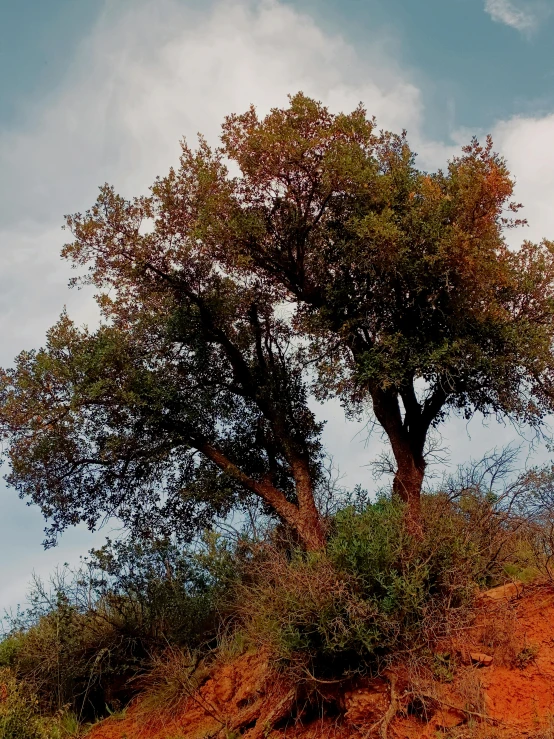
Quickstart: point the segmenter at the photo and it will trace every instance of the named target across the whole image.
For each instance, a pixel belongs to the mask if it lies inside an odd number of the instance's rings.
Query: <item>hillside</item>
[[[554,734],[554,589],[551,585],[525,586],[513,584],[485,592],[479,602],[473,625],[436,649],[434,673],[405,660],[384,676],[372,679],[366,678],[349,685],[319,684],[318,700],[308,709],[295,702],[293,690],[273,674],[264,655],[246,654],[224,664],[216,665],[196,692],[186,692],[170,711],[161,703],[146,702],[139,697],[122,717],[112,717],[94,727],[88,739],[197,739],[211,737],[257,739],[263,737],[275,739],[307,739],[385,736],[397,739],[444,736],[459,737],[532,737],[546,739]]]

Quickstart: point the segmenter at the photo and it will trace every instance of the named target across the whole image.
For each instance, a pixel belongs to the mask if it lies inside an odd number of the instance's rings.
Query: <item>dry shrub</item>
[[[479,642],[489,651],[494,653],[495,663],[501,665],[522,670],[526,669],[535,659],[538,653],[538,644],[528,641],[525,634],[518,633],[517,624],[517,612],[512,603],[506,603],[497,606],[492,614],[484,619],[479,628],[478,637]]]
[[[525,544],[530,550],[533,562],[540,574],[552,582],[554,578],[554,466],[550,468],[530,470],[522,476],[522,484],[525,488],[525,495],[518,501],[521,514],[526,519],[525,538]]]
[[[268,648],[282,667],[286,665],[297,673],[298,679],[306,680],[314,669],[322,678],[339,658],[346,671],[359,661],[359,654],[371,654],[379,648],[381,632],[377,622],[378,609],[356,593],[356,583],[352,578],[339,572],[325,554],[304,557],[299,554],[289,561],[284,553],[268,549],[264,558],[256,564],[257,571],[252,584],[242,587],[238,603],[238,610],[249,640],[261,648]]]
[[[534,554],[530,545],[530,519],[529,502],[533,494],[530,488],[531,473],[516,474],[516,465],[519,449],[511,447],[487,453],[480,461],[471,461],[466,465],[459,466],[454,474],[444,478],[434,495],[424,496],[424,503],[436,508],[439,519],[443,516],[448,526],[458,527],[458,538],[463,547],[471,550],[471,569],[475,580],[482,586],[489,587],[510,579],[532,579],[537,572]],[[440,537],[440,523],[434,530]]]
[[[99,705],[104,709],[104,700],[109,699],[105,692],[106,685],[113,682],[114,676],[122,674],[122,659],[128,658],[126,663],[128,672],[131,658],[130,649],[123,635],[98,612],[81,613],[59,595],[57,606],[24,632],[17,633],[7,640],[7,645],[16,641],[17,647],[12,659],[12,666],[19,679],[37,695],[42,709],[52,714],[65,705],[71,705],[88,718],[89,712],[87,708]]]
[[[491,615],[483,620],[477,637],[480,643],[488,650],[494,653],[495,663],[507,666],[512,666],[521,647],[520,641],[517,635],[517,617],[515,609],[511,603],[506,603],[497,607]]]
[[[46,731],[42,731],[41,723],[36,710],[36,699],[30,694],[25,694],[22,687],[18,685],[12,673],[5,668],[0,671],[0,735],[5,739],[41,739],[47,736]]]
[[[217,709],[202,700],[198,691],[201,686],[210,675],[210,670],[199,654],[173,647],[168,647],[163,653],[153,657],[150,669],[136,680],[141,690],[141,699],[136,708],[137,715],[146,717],[153,715],[162,720],[166,716],[174,716],[187,700],[201,701],[202,708],[219,721]]]
[[[269,647],[281,668],[285,666],[304,680],[338,680],[358,672],[376,672],[398,657],[427,661],[433,670],[434,646],[470,622],[474,599],[479,589],[505,582],[530,566],[529,525],[522,503],[528,493],[529,476],[521,476],[512,481],[502,482],[511,470],[515,452],[504,450],[458,471],[457,475],[443,482],[439,490],[422,496],[423,537],[414,537],[405,522],[403,507],[399,502],[383,496],[374,503],[353,504],[336,511],[329,520],[329,538],[325,553],[306,555],[290,547],[268,546],[251,562],[248,583],[240,585],[237,610],[249,641]],[[510,633],[487,635],[489,645],[496,640],[510,662],[513,658]],[[449,679],[454,665],[441,665],[442,678]]]
[[[397,669],[402,675],[405,687],[403,698],[403,712],[407,715],[416,717],[425,722],[430,720],[440,704],[440,697],[439,686],[434,680],[432,670],[418,659],[414,657],[407,659],[402,665],[398,665]]]
[[[45,716],[41,714],[39,702],[28,686],[17,681],[15,676],[9,668],[0,668],[0,738],[5,739],[76,739],[80,734],[79,724],[73,715],[64,710],[58,712],[53,716]]]
[[[461,673],[457,685],[457,691],[462,701],[462,705],[464,710],[483,715],[486,714],[485,694],[479,673],[478,668],[472,667],[467,667]]]
[[[117,542],[94,553],[88,567],[76,573],[59,572],[48,587],[36,580],[31,595],[31,608],[13,623],[12,632],[0,642],[0,666],[10,666],[18,678],[38,696],[42,709],[53,713],[68,704],[83,720],[93,720],[126,703],[137,692],[134,677],[149,669],[152,659],[156,662],[169,645],[186,650],[198,648],[209,641],[215,642],[220,599],[234,576],[232,559],[226,548],[213,538],[195,552],[184,551],[169,543]]]
[[[267,548],[264,555],[253,561],[250,582],[241,586],[237,609],[249,639],[259,646],[269,647],[279,665],[293,671],[299,679],[319,681],[345,678],[355,672],[379,672],[394,656],[419,654],[425,659],[431,654],[433,645],[452,630],[466,623],[478,582],[502,570],[498,557],[493,563],[491,537],[480,540],[476,534],[477,524],[468,535],[467,523],[479,505],[464,506],[436,494],[423,500],[424,537],[415,539],[407,528],[402,505],[385,498],[359,509],[352,505],[335,514],[326,552],[310,555]]]

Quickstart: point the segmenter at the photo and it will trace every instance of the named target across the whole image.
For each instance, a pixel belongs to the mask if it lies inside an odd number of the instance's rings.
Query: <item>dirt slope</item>
[[[547,586],[522,588],[510,586],[484,594],[474,626],[437,650],[437,669],[434,673],[402,664],[381,679],[365,680],[338,693],[336,686],[320,685],[319,716],[299,705],[289,686],[273,676],[263,655],[248,654],[215,669],[198,691],[172,710],[148,710],[139,699],[121,719],[110,718],[94,728],[88,739],[232,739],[241,735],[248,739],[342,739],[348,737],[385,737],[400,739],[433,738],[440,736],[514,739],[518,737],[554,739],[554,588]],[[300,713],[303,720],[293,720]]]

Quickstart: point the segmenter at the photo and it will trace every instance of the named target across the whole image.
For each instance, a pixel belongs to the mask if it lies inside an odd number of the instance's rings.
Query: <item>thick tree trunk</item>
[[[326,546],[326,538],[320,515],[307,515],[305,511],[299,511],[299,515],[298,522],[295,528],[302,543],[306,551],[321,551]]]
[[[326,540],[322,518],[316,506],[311,473],[308,460],[291,454],[292,459],[291,464],[293,475],[295,480],[298,505],[298,522],[296,527],[305,547],[309,551],[317,551],[325,548]]]
[[[323,549],[326,544],[326,539],[323,522],[321,516],[316,506],[310,481],[309,490],[303,491],[298,491],[298,495],[299,501],[297,522],[295,527],[306,551],[318,551]]]
[[[373,406],[376,417],[388,436],[397,466],[393,484],[393,494],[401,499],[406,505],[406,512],[409,528],[415,533],[421,532],[421,516],[420,503],[422,486],[425,472],[425,463],[423,451],[428,426],[421,416],[421,408],[415,398],[409,409],[405,407],[404,418],[401,412],[397,393],[393,390],[385,391],[376,387],[372,392]]]
[[[421,530],[421,493],[425,470],[425,462],[422,456],[418,460],[414,455],[409,452],[405,452],[396,457],[397,465],[397,470],[395,474],[393,485],[393,494],[398,497],[405,503],[406,507],[407,521],[409,529],[414,533],[418,534]]]

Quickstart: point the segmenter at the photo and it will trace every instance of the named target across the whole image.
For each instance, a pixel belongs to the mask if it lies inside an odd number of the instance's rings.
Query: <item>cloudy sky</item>
[[[107,180],[128,197],[145,191],[154,178],[176,162],[180,137],[194,138],[199,130],[215,142],[222,117],[254,103],[262,112],[285,103],[287,94],[301,90],[326,102],[333,110],[352,109],[360,100],[384,128],[407,129],[421,166],[429,170],[443,165],[473,135],[491,133],[517,178],[517,197],[525,204],[530,226],[510,239],[554,237],[554,57],[551,40],[554,30],[554,0],[47,0],[0,0],[0,364],[9,365],[20,349],[37,347],[65,304],[79,322],[95,319],[88,294],[67,290],[68,268],[57,258],[64,239],[60,228],[64,214],[84,209],[94,202],[98,186]],[[41,548],[43,523],[38,511],[25,505],[12,490],[0,490],[0,609],[22,601],[32,570],[44,575],[64,561],[74,562],[103,536],[78,529],[66,533],[57,548],[44,553]],[[328,421],[325,438],[348,482],[374,486],[368,466],[379,440],[367,444],[361,427],[344,424],[339,407],[329,405],[319,411]],[[453,464],[517,437],[509,427],[481,424],[478,418],[468,426],[454,419],[443,431]],[[547,459],[545,450],[538,449],[531,461]]]

